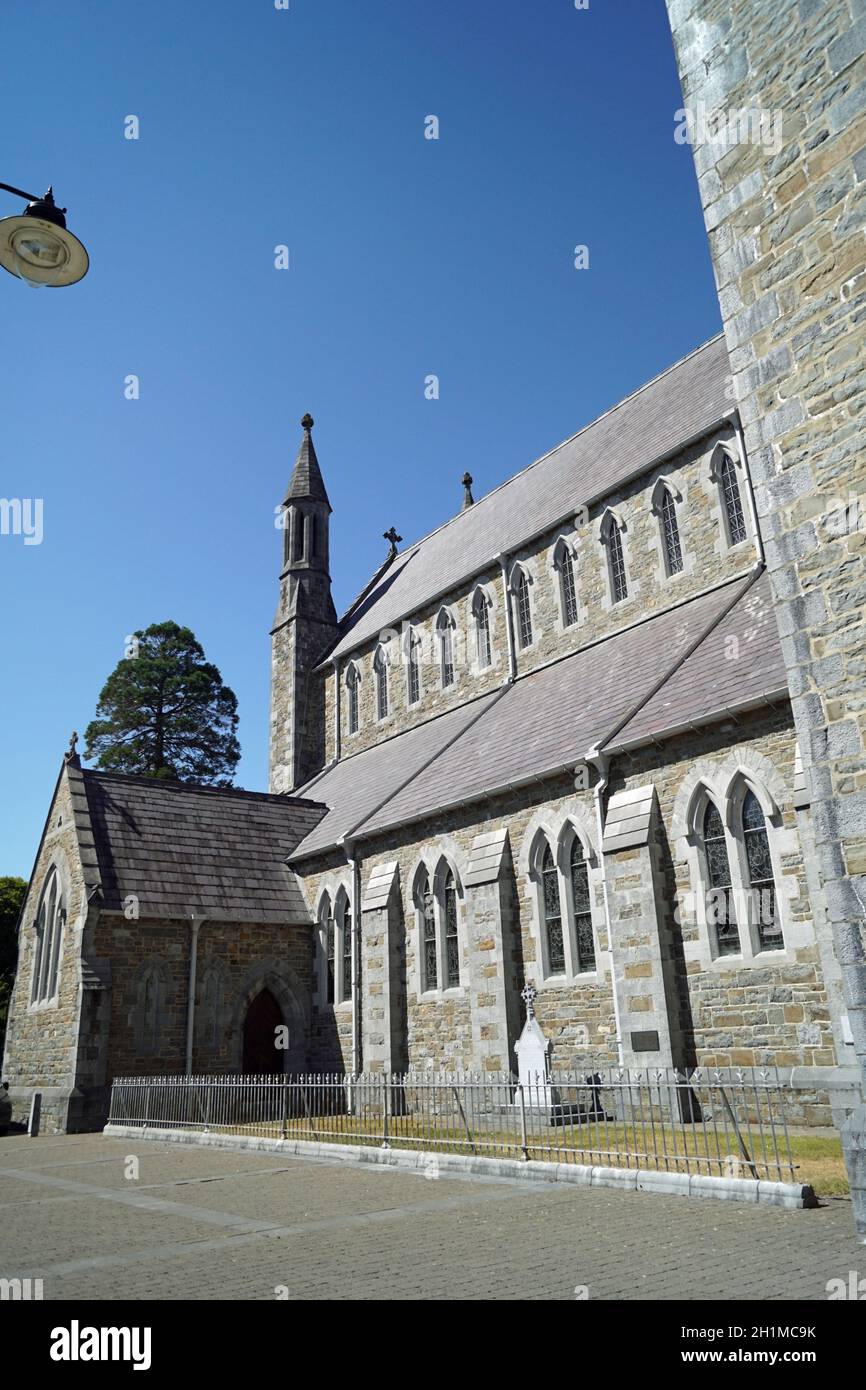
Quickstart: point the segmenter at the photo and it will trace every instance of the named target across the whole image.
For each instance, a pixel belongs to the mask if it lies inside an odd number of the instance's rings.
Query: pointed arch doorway
[[[247,1009],[243,1025],[242,1073],[248,1075],[283,1073],[285,1067],[286,1049],[277,1049],[277,1030],[286,1024],[279,1002],[269,988],[264,987],[254,996]]]

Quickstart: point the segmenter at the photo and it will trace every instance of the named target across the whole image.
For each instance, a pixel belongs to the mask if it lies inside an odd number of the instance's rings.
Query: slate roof
[[[305,415],[302,421],[304,432],[294,468],[284,501],[287,503],[295,499],[310,499],[323,502],[331,508],[311,435],[313,423],[312,417]]]
[[[725,394],[730,368],[724,340],[721,334],[693,352],[517,475],[500,485],[422,540],[405,550],[360,603],[343,616],[343,634],[329,655],[341,657],[495,561],[496,557],[574,514],[579,505],[589,505],[629,479],[710,432],[731,414],[732,404]]]
[[[323,803],[329,808],[327,814],[302,842],[304,854],[332,847],[373,813],[382,802],[394,796],[408,779],[414,778],[495,702],[500,692],[494,693],[455,708],[361,752],[343,759],[321,773],[300,791],[301,795]]]
[[[101,881],[103,908],[120,912],[128,894],[138,896],[141,918],[187,916],[192,909],[204,916],[244,922],[266,923],[309,922],[309,914],[295,874],[283,861],[322,816],[324,807],[296,798],[195,786],[83,769],[83,779]]]
[[[593,746],[617,746],[623,739],[648,741],[654,734],[690,721],[704,722],[737,702],[772,698],[786,687],[766,580],[751,573],[585,647],[488,695],[337,763],[300,791],[327,804],[330,810],[290,857],[294,861],[334,845],[341,835],[366,836],[469,801],[483,802],[489,794],[573,767]],[[739,657],[725,657],[725,638],[740,635]]]
[[[653,697],[648,700],[606,746],[611,752],[723,716],[729,710],[778,696],[788,699],[787,677],[779,641],[768,576],[764,573],[688,659],[677,668]]]

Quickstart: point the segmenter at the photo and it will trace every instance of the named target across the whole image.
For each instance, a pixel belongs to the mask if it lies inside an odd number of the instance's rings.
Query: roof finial
[[[393,526],[383,534],[383,538],[390,542],[389,558],[394,558],[397,554],[397,545],[403,540],[402,536],[398,535],[395,528]]]
[[[472,476],[467,472],[465,472],[462,479],[464,490],[463,509],[466,509],[474,504],[474,500],[471,489],[473,481]]]
[[[76,765],[80,765],[80,760],[77,753],[77,745],[79,737],[77,731],[73,731],[70,738],[69,747],[65,755],[65,760]]]
[[[305,431],[309,432],[312,428],[314,424],[314,418],[307,412],[302,418],[300,422]]]

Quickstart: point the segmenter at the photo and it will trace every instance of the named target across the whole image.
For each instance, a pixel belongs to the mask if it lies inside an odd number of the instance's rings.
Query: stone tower
[[[866,185],[866,4],[852,0],[667,0],[678,63],[694,156],[738,406],[753,476],[800,746],[809,776],[817,855],[847,1007],[838,1042],[842,1061],[855,1065],[863,1094],[842,1129],[858,1232],[866,1242],[866,714],[863,657],[866,569],[862,500],[866,477],[862,419],[866,398],[866,243],[863,232]]]
[[[269,784],[271,792],[286,793],[302,785],[325,764],[325,739],[324,678],[314,670],[338,633],[329,572],[329,520],[331,509],[312,439],[313,418],[308,414],[302,418],[303,436],[294,469],[282,504],[283,540],[279,600],[272,630]]]

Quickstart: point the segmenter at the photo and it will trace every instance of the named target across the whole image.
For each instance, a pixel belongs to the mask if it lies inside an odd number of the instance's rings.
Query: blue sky
[[[62,755],[73,727],[83,733],[128,632],[168,617],[191,626],[238,696],[243,754],[237,784],[261,790],[267,781],[268,632],[275,604],[280,542],[272,521],[300,441],[299,417],[309,409],[332,505],[332,571],[338,609],[351,599],[387,550],[381,533],[393,523],[408,542],[458,510],[467,467],[483,494],[718,330],[720,322],[690,150],[672,138],[680,93],[663,0],[591,0],[587,11],[566,0],[292,0],[286,12],[267,0],[212,0],[207,4],[43,1],[2,7],[2,180],[41,194],[50,181],[92,258],[89,277],[72,289],[34,291],[4,273],[0,285],[1,496],[44,499],[43,543],[0,535],[3,680],[0,684],[0,873],[29,873]],[[589,270],[573,269],[575,245],[589,246]],[[290,269],[274,269],[274,246],[288,245]],[[140,377],[140,399],[124,399],[124,378]],[[440,399],[424,399],[427,375],[440,377]],[[426,116],[439,117],[439,141],[424,139]],[[139,117],[140,139],[124,139],[126,116]],[[22,204],[3,193],[0,216],[18,213]]]

